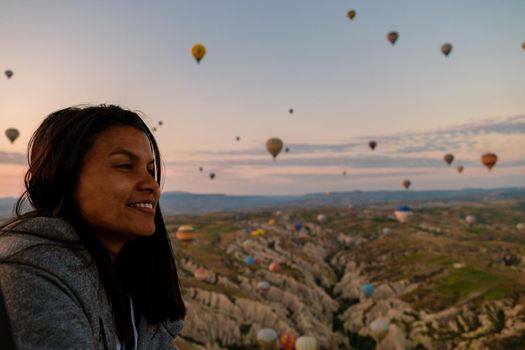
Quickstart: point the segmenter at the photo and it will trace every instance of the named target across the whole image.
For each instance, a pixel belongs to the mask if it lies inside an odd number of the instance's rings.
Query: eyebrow
[[[121,155],[123,155],[127,156],[132,159],[139,159],[141,158],[129,150],[123,149],[118,149],[111,152],[110,152],[108,156]],[[152,164],[155,162],[154,159],[153,159],[148,162],[148,165]]]

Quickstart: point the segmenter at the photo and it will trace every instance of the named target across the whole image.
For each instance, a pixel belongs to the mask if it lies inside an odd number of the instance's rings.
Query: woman
[[[25,177],[26,190],[17,203],[15,218],[0,229],[0,281],[16,344],[19,349],[175,349],[174,339],[181,330],[186,313],[171,247],[159,205],[161,174],[161,159],[154,137],[138,114],[115,106],[100,106],[63,109],[48,116],[33,135],[29,145],[29,168]]]

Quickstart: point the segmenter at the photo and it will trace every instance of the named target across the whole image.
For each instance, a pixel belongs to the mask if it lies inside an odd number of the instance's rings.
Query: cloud
[[[10,164],[25,165],[27,164],[26,155],[22,153],[0,151],[0,164]]]

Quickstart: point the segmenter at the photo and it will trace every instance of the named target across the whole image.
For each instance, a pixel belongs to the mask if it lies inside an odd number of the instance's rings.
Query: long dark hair
[[[33,135],[28,145],[28,160],[29,168],[25,176],[25,191],[17,201],[15,218],[7,224],[38,216],[59,217],[66,219],[77,231],[81,239],[96,265],[103,285],[111,304],[119,340],[128,344],[133,340],[133,330],[129,312],[129,301],[126,293],[132,297],[137,317],[143,315],[151,325],[167,320],[184,319],[186,312],[172,250],[161,211],[158,204],[154,220],[156,229],[153,235],[128,241],[112,262],[110,253],[102,244],[97,241],[79,214],[74,195],[80,174],[83,158],[93,145],[98,134],[111,127],[120,126],[131,126],[145,133],[150,143],[154,155],[156,180],[160,185],[162,167],[159,149],[152,133],[138,114],[114,105],[101,105],[85,107],[71,107],[54,112],[45,119]],[[24,212],[29,203],[33,210]]]

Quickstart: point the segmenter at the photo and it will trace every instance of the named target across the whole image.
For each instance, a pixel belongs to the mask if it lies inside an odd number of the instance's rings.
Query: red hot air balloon
[[[395,44],[399,37],[399,35],[396,31],[392,31],[388,33],[387,36],[388,41],[393,45]]]
[[[294,333],[290,331],[285,331],[280,337],[280,349],[283,350],[295,350],[295,342],[297,338],[297,337]]]
[[[446,43],[442,45],[441,48],[442,53],[443,53],[447,58],[448,56],[452,50],[453,47],[452,46],[450,43]]]
[[[449,165],[453,162],[454,158],[454,155],[449,153],[450,154],[446,154],[443,158],[445,162]]]
[[[481,161],[488,169],[490,171],[496,163],[498,159],[497,155],[493,153],[485,153],[487,154],[483,154],[481,158]]]

